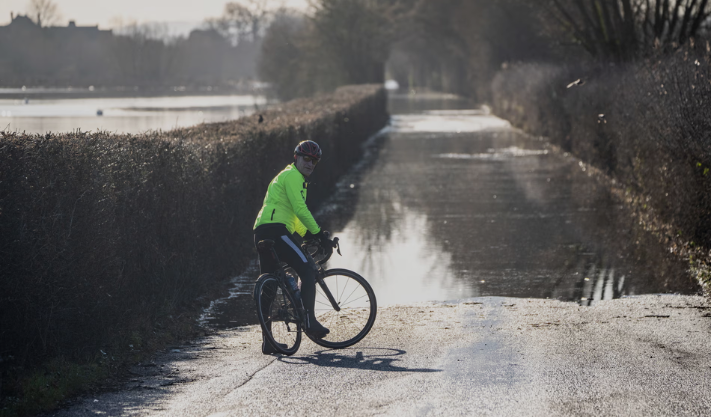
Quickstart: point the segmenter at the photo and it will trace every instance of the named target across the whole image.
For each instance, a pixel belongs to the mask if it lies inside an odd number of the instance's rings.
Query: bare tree
[[[543,0],[554,18],[591,54],[602,59],[624,60],[633,58],[640,52],[653,46],[683,44],[698,35],[699,31],[710,16],[708,0]]]
[[[124,21],[119,18],[117,19],[113,19],[113,34],[121,36],[126,36],[138,40],[157,40],[168,44],[176,40],[171,36],[167,24],[155,22],[153,23],[139,23],[134,20]]]
[[[242,0],[239,2],[231,2],[226,4],[224,10],[223,15],[218,18],[207,20],[208,26],[218,31],[234,45],[244,41],[256,42],[263,36],[263,32],[267,25],[269,20],[273,15],[274,9],[271,5],[271,0]]]
[[[312,93],[314,88],[307,75],[313,76],[312,72],[305,71],[309,60],[303,38],[307,35],[306,28],[306,17],[292,10],[282,9],[276,13],[264,36],[258,66],[258,71],[261,79],[273,84],[276,94],[282,99],[286,100]]]
[[[31,19],[39,26],[50,26],[59,22],[61,18],[61,14],[56,3],[51,0],[30,0],[30,2],[27,11]]]
[[[377,83],[384,81],[385,63],[389,55],[391,46],[396,34],[394,22],[398,22],[398,16],[405,12],[399,3],[387,0],[320,0],[314,4],[315,8],[312,24],[317,35],[318,45],[324,59],[329,59],[342,74],[342,84]]]
[[[280,98],[290,98],[328,91],[345,84],[380,83],[384,81],[385,65],[396,37],[397,29],[409,9],[399,0],[311,0],[309,16],[283,10],[273,15],[262,44],[259,72],[263,80],[273,83]]]
[[[656,42],[664,44],[675,42],[682,44],[698,35],[699,31],[711,14],[708,5],[708,0],[658,0],[654,1],[646,0],[638,0],[641,17],[641,30],[642,40],[648,43]]]
[[[397,0],[408,11],[406,21],[400,27],[397,41],[388,64],[388,72],[402,85],[463,93],[484,101],[489,95],[491,78],[500,70],[503,63],[525,60],[542,61],[554,59],[558,46],[551,41],[559,38],[542,32],[543,19],[548,17],[540,5],[530,0]]]
[[[135,22],[129,22],[114,29],[116,35],[113,39],[112,50],[115,61],[115,66],[126,81],[139,85],[151,85],[160,84],[170,74],[172,65],[176,58],[176,46],[170,42],[166,25],[157,23],[153,24],[139,24]]]

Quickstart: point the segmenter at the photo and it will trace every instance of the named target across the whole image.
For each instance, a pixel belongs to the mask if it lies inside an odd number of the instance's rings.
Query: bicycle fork
[[[324,281],[324,270],[322,266],[313,261],[313,257],[309,253],[303,246],[302,250],[306,255],[311,262],[315,266],[316,272],[316,281],[327,298],[335,311],[339,312],[341,309],[337,301],[336,301],[328,287]],[[339,255],[340,253],[340,246],[339,248]],[[307,319],[308,321],[308,314]]]
[[[331,304],[333,308],[337,312],[341,310],[341,309],[325,282],[324,282],[322,274],[321,273],[317,276],[316,280],[318,284],[319,285]]]

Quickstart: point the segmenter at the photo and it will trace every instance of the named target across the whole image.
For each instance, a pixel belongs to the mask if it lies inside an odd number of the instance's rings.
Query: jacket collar
[[[298,169],[294,163],[289,164],[291,165],[292,169],[299,173],[302,177],[306,183],[308,183],[310,182],[309,178],[304,176]]]

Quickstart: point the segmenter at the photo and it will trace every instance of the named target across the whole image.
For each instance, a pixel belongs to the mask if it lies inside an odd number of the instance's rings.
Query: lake
[[[107,131],[117,133],[139,133],[151,130],[165,130],[205,123],[226,121],[246,116],[265,108],[267,104],[266,97],[258,95],[198,95],[135,97],[109,97],[69,98],[65,96],[36,98],[31,93],[24,97],[0,91],[0,131],[16,131],[29,133],[66,132],[79,129],[83,131]]]

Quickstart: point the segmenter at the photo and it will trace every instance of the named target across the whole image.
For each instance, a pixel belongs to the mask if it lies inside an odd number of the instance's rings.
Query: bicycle
[[[374,292],[366,280],[355,272],[345,269],[334,269],[324,270],[322,265],[330,259],[332,252],[327,255],[319,243],[312,241],[306,241],[301,245],[301,249],[307,257],[312,258],[317,266],[315,314],[320,323],[329,328],[330,333],[323,338],[319,339],[307,335],[313,342],[326,348],[339,349],[349,347],[363,339],[371,329],[375,321],[377,310],[377,302]],[[288,281],[289,269],[286,263],[280,262],[274,248],[274,240],[262,240],[256,245],[261,256],[271,256],[277,267],[275,272],[262,274],[256,282],[253,295],[257,306],[258,318],[264,335],[277,351],[288,356],[297,352],[300,346],[306,313],[298,292]],[[340,246],[337,238],[333,238],[334,243],[340,256]]]

